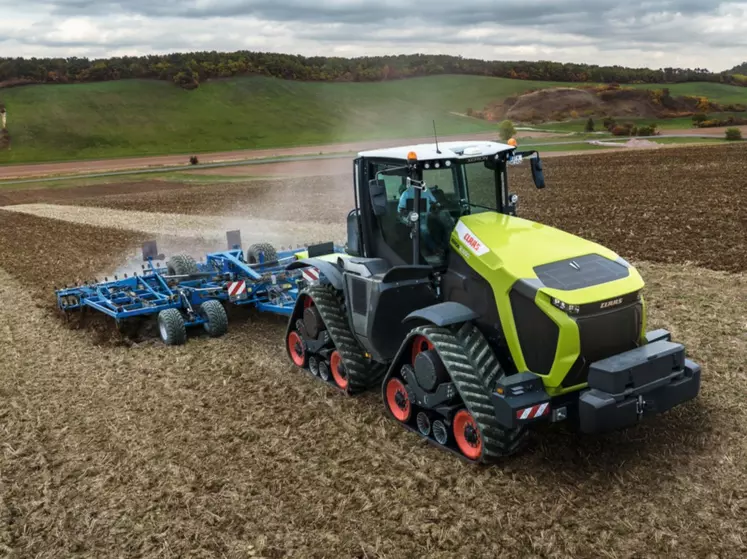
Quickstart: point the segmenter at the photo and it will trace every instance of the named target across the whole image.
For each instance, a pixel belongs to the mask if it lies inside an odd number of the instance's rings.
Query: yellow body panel
[[[590,254],[597,254],[614,261],[620,259],[616,253],[600,245],[552,227],[517,217],[490,212],[486,212],[462,217],[451,238],[451,244],[464,258],[470,267],[492,286],[504,334],[516,366],[520,370],[529,370],[523,357],[509,297],[510,290],[518,280],[538,280],[533,267]],[[567,291],[543,287],[538,290],[534,303],[560,328],[554,364],[549,374],[543,376],[545,387],[552,396],[577,390],[583,386],[561,387],[561,383],[580,354],[580,341],[578,327],[573,317],[552,305],[552,297],[571,305],[581,305],[603,301],[642,290],[644,283],[638,271],[631,267],[628,277],[590,287]],[[645,305],[644,307],[642,337],[645,331]]]

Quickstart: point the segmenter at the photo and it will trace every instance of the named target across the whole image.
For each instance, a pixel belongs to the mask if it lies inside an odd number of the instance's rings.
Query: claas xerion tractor
[[[545,188],[543,167],[537,151],[518,152],[515,145],[491,142],[448,142],[362,152],[354,161],[355,208],[347,217],[348,240],[344,253],[309,255],[290,265],[312,280],[299,294],[286,334],[286,349],[293,363],[349,395],[380,385],[385,407],[395,420],[432,443],[473,462],[491,463],[520,449],[530,427],[541,422],[570,422],[583,433],[600,433],[632,426],[647,415],[664,412],[699,395],[701,367],[685,357],[685,349],[664,330],[647,332],[643,280],[636,269],[610,249],[554,228],[516,216],[518,197],[508,189],[508,166],[529,160],[535,187]]]

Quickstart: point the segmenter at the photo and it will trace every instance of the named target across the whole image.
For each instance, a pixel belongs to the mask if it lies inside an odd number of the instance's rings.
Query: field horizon
[[[477,110],[502,99],[534,89],[557,87],[586,87],[590,83],[539,81],[464,75],[444,75],[373,82],[313,82],[264,77],[237,77],[213,79],[203,82],[198,89],[187,91],[162,80],[138,79],[75,84],[42,84],[21,86],[2,90],[2,100],[8,111],[8,127],[13,149],[0,151],[0,164],[28,163],[193,153],[317,145],[355,141],[391,140],[431,135],[435,119],[439,135],[491,132],[499,130],[496,123],[465,116],[469,109]],[[674,95],[703,95],[718,103],[742,103],[747,96],[745,88],[709,82],[662,84]],[[580,123],[563,125],[564,131],[584,131]],[[656,84],[636,84],[632,86],[649,89]]]

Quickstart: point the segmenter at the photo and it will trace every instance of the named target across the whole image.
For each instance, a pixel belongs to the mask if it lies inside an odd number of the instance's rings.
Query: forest
[[[524,80],[541,80],[588,83],[657,83],[711,82],[747,86],[747,78],[736,71],[716,73],[701,68],[689,69],[671,68],[655,69],[535,61],[490,61],[453,56],[420,54],[353,58],[329,57],[306,57],[298,55],[244,51],[228,53],[213,51],[99,59],[76,58],[0,58],[0,87],[50,83],[83,83],[130,79],[150,79],[170,81],[186,89],[196,89],[202,81],[237,76],[262,76],[302,81],[327,82],[371,82],[449,74],[499,77]]]

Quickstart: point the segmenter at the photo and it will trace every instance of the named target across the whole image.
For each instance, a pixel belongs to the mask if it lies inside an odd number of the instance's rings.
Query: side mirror
[[[531,168],[533,180],[535,185],[537,189],[545,188],[545,181],[543,171],[542,163],[538,155],[536,158],[530,159]]]
[[[371,180],[369,183],[369,195],[374,215],[379,216],[385,215],[387,212],[387,197],[385,183],[381,180]]]
[[[352,256],[361,256],[359,217],[359,210],[353,210],[348,214],[347,221],[347,253]]]

